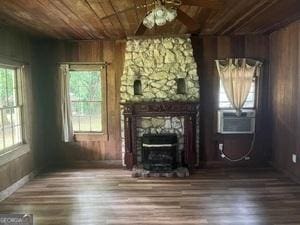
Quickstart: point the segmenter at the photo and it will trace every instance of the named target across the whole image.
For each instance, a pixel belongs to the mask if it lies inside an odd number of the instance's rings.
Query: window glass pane
[[[72,119],[72,121],[73,125],[72,123],[73,127],[73,130],[78,131],[80,130],[79,116],[74,116],[73,114]]]
[[[90,126],[91,122],[90,120],[90,116],[80,116],[80,131],[91,131],[91,127]]]
[[[16,125],[18,126],[14,126],[13,129],[13,135],[14,141],[13,139],[13,144],[17,144],[22,143],[22,139],[21,135],[22,133],[22,129],[20,125]]]
[[[72,117],[74,117],[79,116],[81,111],[80,108],[80,102],[71,102]]]
[[[101,103],[91,103],[91,130],[94,131],[102,131],[102,118],[101,107]]]
[[[18,107],[16,108],[11,109],[12,111],[12,117],[13,135],[13,144],[17,144],[22,142],[22,134],[21,119],[20,108]]]
[[[3,150],[4,146],[3,135],[2,129],[0,132],[1,137],[0,135],[0,151]]]
[[[12,128],[10,127],[5,126],[4,130],[5,146],[5,147],[9,147],[13,145],[13,137]]]
[[[90,106],[90,102],[81,102],[81,116],[90,116],[90,109],[91,111]]]
[[[6,69],[2,68],[0,68],[0,108],[2,108],[7,105],[6,90]]]
[[[3,130],[3,125],[2,121],[1,110],[0,111],[0,149],[1,151],[4,147],[4,143],[3,136],[4,135]]]
[[[17,77],[16,69],[12,68],[8,68],[0,67],[0,106],[2,113],[0,120],[1,120],[0,127],[0,149],[7,148],[15,144],[22,143],[22,130],[21,111],[21,107],[17,100],[18,96]]]
[[[16,126],[17,125],[21,125],[21,118],[20,109],[18,106],[17,108],[13,108],[11,109],[12,111],[12,125]]]
[[[12,127],[12,109],[8,108],[4,109],[3,110],[3,122],[4,128]]]
[[[81,108],[80,125],[80,130],[83,131],[89,131],[91,130],[90,111],[90,103],[88,102],[81,102]]]
[[[219,108],[232,108],[232,106],[229,100],[228,99],[222,83],[220,79],[219,101]],[[245,103],[244,108],[254,108],[255,106],[255,80],[253,80],[250,90]]]
[[[70,71],[70,93],[71,101],[80,100],[82,101],[101,100],[101,80],[100,71]]]
[[[76,131],[88,132],[92,131],[97,132],[102,132],[102,122],[101,115],[102,99],[101,80],[100,71],[70,71],[70,96],[71,100],[72,112],[73,130]]]
[[[8,147],[13,145],[12,126],[13,125],[12,120],[12,110],[9,108],[7,108],[3,110],[3,119],[4,131],[4,135],[5,147]]]
[[[6,69],[7,76],[6,74],[7,82],[7,87],[6,85],[7,91],[7,97],[8,105],[6,106],[16,106],[16,100],[15,83],[15,70],[13,69]]]

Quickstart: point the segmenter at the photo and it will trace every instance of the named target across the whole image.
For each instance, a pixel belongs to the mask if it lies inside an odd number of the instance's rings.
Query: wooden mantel
[[[121,103],[124,107],[124,118],[125,148],[125,164],[128,169],[132,169],[137,163],[137,148],[136,144],[137,138],[137,128],[136,124],[137,118],[142,117],[165,117],[170,116],[174,117],[178,116],[184,116],[184,153],[183,164],[190,168],[193,168],[196,162],[196,119],[197,113],[199,109],[199,102],[173,102],[133,102]]]

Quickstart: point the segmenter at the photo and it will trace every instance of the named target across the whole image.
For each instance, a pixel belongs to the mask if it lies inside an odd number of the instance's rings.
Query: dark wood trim
[[[121,103],[124,107],[124,118],[125,148],[125,163],[127,169],[132,169],[137,163],[137,150],[136,141],[137,137],[136,130],[136,122],[137,118],[142,117],[174,116],[184,116],[184,130],[185,134],[184,147],[184,164],[190,168],[194,167],[196,160],[196,116],[199,109],[199,104],[196,102],[144,102],[140,103],[130,102],[125,103]]]

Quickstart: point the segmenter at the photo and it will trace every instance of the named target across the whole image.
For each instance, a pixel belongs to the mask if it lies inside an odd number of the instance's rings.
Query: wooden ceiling
[[[0,0],[0,24],[14,26],[30,32],[36,35],[51,37],[59,39],[121,39],[126,37],[135,35],[147,10],[139,5],[153,2],[153,0]],[[288,23],[300,18],[300,0],[187,0],[190,2],[201,2],[201,6],[180,5],[179,14],[184,17],[182,21],[177,20],[161,27],[156,27],[150,30],[142,31],[143,35],[175,35],[189,33],[198,33],[204,35],[220,35],[268,33]]]

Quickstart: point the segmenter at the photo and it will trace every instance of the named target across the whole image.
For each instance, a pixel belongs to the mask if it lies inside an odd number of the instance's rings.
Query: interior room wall
[[[60,41],[57,45],[55,49],[58,55],[57,63],[62,62],[87,62],[91,63],[96,62],[104,62],[108,63],[107,68],[106,90],[107,104],[107,134],[95,138],[90,135],[85,136],[79,139],[74,143],[63,143],[60,147],[60,159],[71,162],[80,161],[117,160],[121,166],[121,161],[120,110],[120,80],[123,70],[123,66],[125,46],[125,41],[103,40],[97,40],[93,41]],[[56,71],[53,75],[57,74],[57,66]],[[56,108],[60,108],[56,104]],[[60,129],[58,125],[58,130]]]
[[[282,29],[271,34],[270,37],[270,75],[271,98],[272,138],[273,160],[276,167],[286,172],[300,181],[300,101],[299,103],[300,95],[300,21],[297,21]],[[297,158],[297,162],[293,163],[292,158],[292,154],[296,154]]]
[[[200,160],[203,166],[213,167],[224,166],[264,165],[270,158],[271,151],[269,144],[270,142],[268,116],[268,72],[269,62],[268,58],[269,48],[269,43],[268,36],[260,35],[249,35],[245,36],[213,36],[193,37],[192,42],[196,59],[198,66],[198,71],[200,86]],[[217,134],[217,118],[218,102],[219,80],[214,60],[227,58],[229,57],[247,57],[256,59],[263,62],[263,72],[259,80],[259,104],[257,113],[256,126],[257,135],[253,151],[250,156],[250,160],[232,163],[226,160],[221,158],[217,143],[224,143],[224,152],[232,158],[238,158],[247,152],[251,146],[252,135],[223,135]]]
[[[271,153],[269,144],[270,142],[267,130],[269,125],[267,112],[268,108],[268,65],[269,43],[268,36],[260,35],[250,35],[248,36],[218,36],[192,37],[192,41],[194,52],[198,66],[198,73],[200,80],[200,96],[201,112],[200,121],[201,125],[200,132],[200,161],[202,161],[202,165],[211,166],[221,166],[228,165],[232,166],[249,165],[257,164],[261,165],[268,161]],[[260,79],[260,103],[257,121],[257,137],[255,147],[250,160],[246,162],[236,163],[229,163],[221,158],[218,149],[218,142],[223,142],[225,146],[225,152],[233,157],[237,157],[244,153],[249,149],[251,141],[251,136],[247,135],[217,135],[217,119],[219,79],[215,67],[214,60],[228,57],[249,57],[264,61],[263,73]],[[125,42],[106,41],[68,41],[60,42],[58,49],[59,61],[75,61],[82,62],[105,61],[110,63],[108,74],[108,81],[110,89],[108,93],[109,105],[109,140],[105,139],[97,141],[91,140],[82,140],[75,144],[64,144],[62,152],[64,158],[77,161],[86,160],[91,161],[109,159],[121,159],[120,132],[120,122],[118,118],[120,97],[118,91],[120,87],[120,78],[123,66],[121,63],[125,48]]]
[[[300,98],[299,59],[299,39],[300,28],[299,21],[271,34],[269,43],[269,36],[261,35],[237,36],[214,36],[192,37],[192,42],[198,68],[199,82],[201,87],[200,92],[200,158],[202,165],[211,166],[263,164],[271,159],[271,146],[273,150],[274,165],[296,177],[300,177],[299,157],[300,115],[300,104],[296,101]],[[8,28],[0,27],[0,58],[26,63],[30,64],[29,82],[31,86],[28,90],[30,113],[28,120],[31,124],[30,131],[32,136],[30,142],[30,151],[0,167],[0,192],[6,188],[28,174],[56,160],[121,160],[120,113],[120,79],[123,67],[123,58],[125,47],[125,41],[102,40],[92,41],[67,41],[37,40],[24,33]],[[105,61],[109,63],[107,77],[108,96],[109,101],[108,110],[108,136],[98,141],[92,140],[82,140],[75,144],[65,144],[61,147],[58,114],[58,108],[56,100],[57,69],[58,63],[67,61],[80,62],[94,62]],[[254,150],[249,161],[233,164],[223,160],[220,156],[218,149],[218,142],[224,142],[228,155],[237,156],[249,148],[251,137],[244,135],[231,135],[221,136],[216,133],[217,125],[218,94],[219,82],[214,60],[228,57],[249,57],[261,60],[264,64],[263,74],[260,80],[260,90],[259,94],[260,102],[259,112],[257,120],[257,138]],[[298,163],[292,163],[292,156],[294,152],[298,157]],[[268,75],[270,65],[270,76]]]
[[[39,138],[35,141],[41,146],[46,146],[43,156],[46,161],[62,160],[78,161],[121,160],[121,152],[119,107],[120,97],[120,78],[122,73],[125,42],[109,40],[85,41],[61,41],[44,40],[35,42],[31,51],[33,63],[40,65],[31,69],[36,76],[33,81],[37,95],[33,97],[37,105],[39,101],[42,107],[36,107],[40,117],[36,116],[37,124],[42,124],[43,129],[38,130]],[[216,134],[216,119],[218,96],[217,97],[219,83],[217,74],[215,69],[214,60],[218,58],[235,57],[250,57],[262,60],[265,64],[264,68],[263,81],[264,88],[260,93],[262,97],[262,105],[261,110],[265,113],[267,106],[267,90],[268,52],[268,36],[255,36],[221,37],[193,37],[192,42],[194,50],[194,55],[197,59],[201,90],[200,95],[201,112],[200,159],[205,165],[223,165],[230,164],[220,158],[217,146],[218,140],[222,139],[227,147],[226,151],[235,155],[248,149],[251,138],[246,136],[231,136],[221,137]],[[100,140],[81,140],[74,144],[69,143],[60,145],[60,133],[56,97],[56,89],[58,62],[94,62],[105,61],[109,63],[107,76],[109,101],[108,108],[108,136]],[[253,153],[251,163],[266,162],[270,154],[267,135],[265,135],[266,121],[262,113],[257,124],[261,127],[257,144]]]
[[[10,28],[4,27],[0,27],[0,60],[15,63],[28,65],[29,71],[26,75],[25,79],[26,87],[24,87],[24,93],[27,97],[25,107],[27,111],[24,120],[28,142],[29,150],[21,154],[17,154],[17,158],[13,157],[14,159],[5,161],[6,163],[1,163],[0,170],[0,191],[4,190],[22,178],[27,179],[32,176],[38,171],[46,166],[48,161],[51,161],[51,154],[47,151],[51,149],[47,147],[46,137],[48,136],[46,122],[49,117],[46,113],[49,108],[45,102],[45,95],[48,85],[45,72],[49,68],[41,64],[42,60],[47,58],[44,51],[41,55],[36,40],[28,35]],[[7,156],[2,156],[0,159],[1,162]]]

